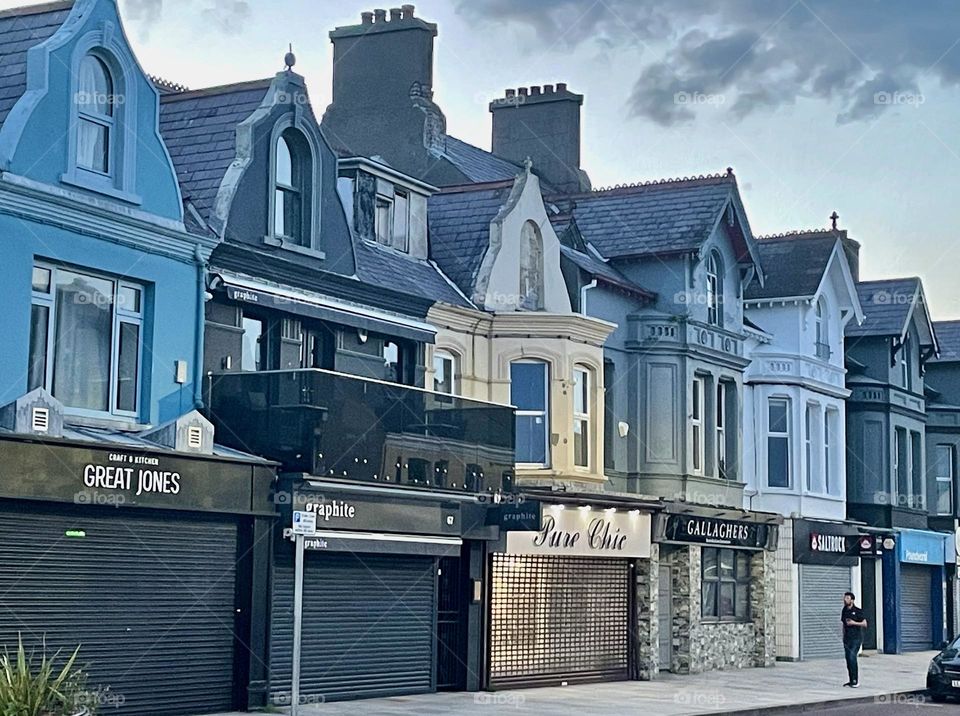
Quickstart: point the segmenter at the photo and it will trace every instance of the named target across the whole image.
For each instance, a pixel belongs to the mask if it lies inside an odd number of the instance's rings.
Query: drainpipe
[[[194,407],[198,410],[202,409],[204,405],[202,390],[203,374],[202,370],[205,314],[206,285],[207,262],[203,256],[198,243],[195,247],[194,260],[197,271],[197,311],[195,319],[196,334],[194,364]]]
[[[588,315],[586,310],[587,302],[587,291],[597,287],[598,282],[595,278],[594,280],[580,288],[580,313],[585,316]]]

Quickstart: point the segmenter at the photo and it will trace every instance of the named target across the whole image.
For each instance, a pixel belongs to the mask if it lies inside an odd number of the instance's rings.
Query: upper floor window
[[[291,128],[286,130],[277,138],[275,150],[274,171],[275,194],[274,202],[273,232],[276,238],[284,239],[295,245],[309,247],[311,243],[310,236],[311,197],[309,191],[309,180],[312,164],[309,146],[300,132]]]
[[[67,408],[87,412],[134,416],[139,412],[142,365],[142,331],[144,308],[144,289],[139,284],[65,268],[38,264],[33,267],[31,322],[28,374],[29,389],[44,387]]]
[[[823,360],[829,359],[831,352],[829,341],[829,336],[826,321],[826,307],[824,299],[820,297],[815,304],[815,348],[816,356]]]
[[[936,485],[935,504],[935,515],[954,515],[954,508],[953,489],[955,457],[955,446],[942,444],[935,447],[935,464],[934,468]]]
[[[692,448],[692,468],[694,473],[702,474],[704,461],[704,390],[705,382],[703,378],[698,376],[693,379],[692,388],[691,428]]]
[[[375,213],[374,217],[376,241],[381,244],[405,252],[409,251],[409,242],[411,222],[410,210],[411,204],[409,194],[405,191],[389,187],[378,191],[375,201]]]
[[[544,305],[544,251],[542,235],[538,226],[532,221],[526,221],[521,230],[520,270],[519,285],[519,307],[528,310],[541,310]]]
[[[839,449],[838,434],[839,411],[830,407],[825,413],[824,428],[824,485],[826,494],[834,494],[840,486],[840,475],[835,463],[840,454]]]
[[[590,406],[591,374],[587,368],[578,365],[574,370],[574,384],[573,388],[574,396],[574,466],[588,468],[590,465],[591,413]]]
[[[716,252],[711,252],[707,258],[706,269],[706,299],[708,323],[717,326],[722,326],[723,322],[722,310],[723,304],[723,282],[722,263]]]
[[[727,383],[718,380],[715,401],[715,436],[717,475],[722,478],[727,478],[727,435],[726,431],[727,393]]]
[[[786,488],[791,487],[790,454],[790,435],[789,431],[791,402],[789,398],[769,398],[768,405],[767,453],[767,483],[769,487]]]
[[[900,362],[901,384],[905,389],[909,391],[913,389],[913,375],[912,346],[909,333],[907,334],[900,348]]]
[[[547,467],[549,463],[549,373],[547,362],[522,360],[511,363],[511,402],[516,408],[516,463]]]
[[[115,103],[113,78],[106,64],[98,57],[88,54],[80,61],[78,87],[76,99],[77,114],[76,163],[79,168],[109,176],[112,172],[113,153],[111,145],[114,131],[114,109]]]
[[[457,393],[456,379],[457,367],[457,360],[455,355],[449,351],[441,350],[436,350],[434,354],[433,368],[434,366],[433,390],[438,393],[453,395]]]

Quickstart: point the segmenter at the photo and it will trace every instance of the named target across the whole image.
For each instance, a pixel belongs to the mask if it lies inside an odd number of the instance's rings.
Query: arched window
[[[519,307],[528,310],[543,310],[544,278],[543,240],[538,226],[532,221],[527,221],[523,226],[521,232]]]
[[[275,193],[273,230],[276,237],[300,246],[310,246],[310,209],[309,182],[310,170],[312,165],[309,148],[303,136],[297,131],[291,128],[283,132],[277,139],[275,151],[274,170]]]
[[[706,269],[706,301],[709,325],[722,326],[723,320],[723,280],[722,263],[716,252],[711,252],[707,258]]]
[[[78,87],[76,102],[78,114],[77,119],[76,163],[78,168],[106,175],[112,174],[113,154],[111,143],[113,138],[115,97],[113,79],[107,66],[101,59],[92,54],[88,54],[80,61]]]
[[[826,306],[823,297],[820,297],[815,304],[815,326],[816,356],[826,361],[830,356],[829,336],[828,335],[826,322]]]

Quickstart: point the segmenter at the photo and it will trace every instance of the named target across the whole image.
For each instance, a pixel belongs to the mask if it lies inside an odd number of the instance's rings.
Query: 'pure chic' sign
[[[507,533],[507,554],[521,554],[623,558],[646,558],[650,557],[651,537],[651,519],[648,513],[606,510],[596,508],[586,509],[568,506],[560,510],[558,506],[544,506],[540,531],[517,531]]]

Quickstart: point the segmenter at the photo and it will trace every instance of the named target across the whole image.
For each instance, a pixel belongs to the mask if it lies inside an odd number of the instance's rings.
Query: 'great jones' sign
[[[162,468],[160,458],[143,454],[114,452],[109,454],[107,464],[87,464],[83,466],[82,475],[83,486],[95,490],[114,491],[140,496],[146,494],[155,494],[178,495],[181,490],[181,476],[179,472]]]
[[[507,533],[507,553],[565,556],[581,556],[623,558],[650,557],[651,535],[651,520],[649,514],[636,512],[610,511],[599,509],[544,507],[540,531],[519,531]]]

